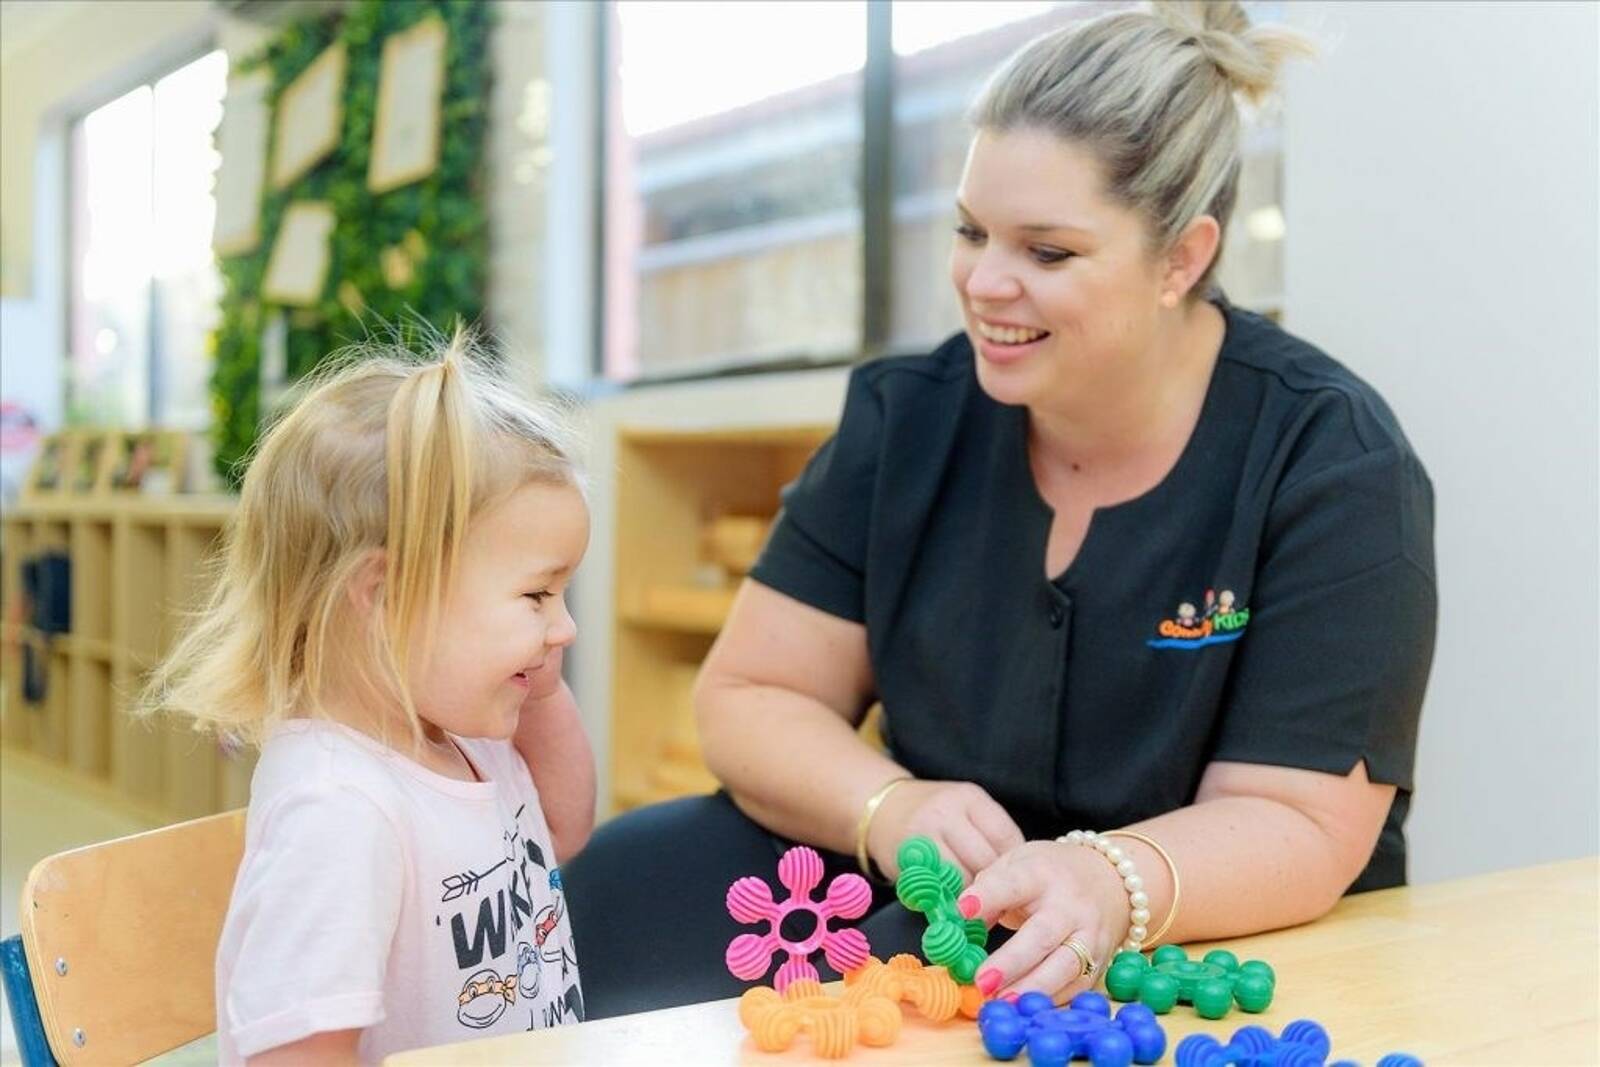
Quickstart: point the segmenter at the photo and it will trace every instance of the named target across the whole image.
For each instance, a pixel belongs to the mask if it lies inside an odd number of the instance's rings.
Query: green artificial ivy
[[[287,380],[292,383],[337,349],[368,336],[370,326],[420,320],[447,332],[458,319],[472,323],[482,318],[487,270],[487,230],[482,164],[489,103],[490,6],[482,0],[359,0],[342,14],[292,25],[239,67],[240,72],[270,69],[273,112],[284,89],[334,41],[344,41],[347,53],[341,140],[334,151],[286,189],[264,194],[258,247],[220,261],[224,284],[219,325],[213,337],[215,367],[212,380],[216,470],[236,487],[264,416],[260,397],[263,329],[275,309],[260,296],[269,256],[287,205],[300,200],[329,200],[336,214],[328,281],[317,305],[287,309]],[[382,51],[386,38],[433,14],[442,19],[448,32],[438,168],[420,181],[375,196],[366,185],[376,115]]]

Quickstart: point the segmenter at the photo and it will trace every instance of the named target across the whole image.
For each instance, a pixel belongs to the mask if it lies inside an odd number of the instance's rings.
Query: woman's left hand
[[[965,916],[981,918],[990,927],[998,922],[1017,931],[1008,942],[996,950],[976,975],[975,983],[982,993],[1043,991],[1059,1003],[1094,985],[1127,933],[1130,912],[1128,893],[1115,869],[1095,849],[1051,841],[1031,841],[1009,851],[978,875],[957,902]],[[1081,957],[1065,943],[1074,937],[1088,949],[1097,971],[1094,977],[1084,975]]]

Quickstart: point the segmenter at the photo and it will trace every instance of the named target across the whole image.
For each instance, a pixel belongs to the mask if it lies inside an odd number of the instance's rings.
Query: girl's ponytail
[[[440,361],[411,376],[397,389],[389,407],[386,431],[387,503],[384,626],[398,678],[406,679],[413,638],[424,648],[431,647],[434,624],[448,577],[454,574],[473,500],[473,441],[476,435],[475,415],[462,361],[467,338],[459,327]],[[424,620],[423,634],[409,633],[409,620]]]

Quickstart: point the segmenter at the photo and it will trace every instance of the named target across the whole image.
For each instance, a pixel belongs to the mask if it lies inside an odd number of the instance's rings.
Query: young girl
[[[153,679],[146,703],[262,746],[251,789],[244,854],[218,950],[216,996],[221,1061],[252,1064],[372,1061],[394,1051],[582,1020],[583,1004],[559,865],[581,847],[592,829],[595,793],[592,755],[560,667],[576,631],[563,596],[588,542],[588,516],[569,445],[557,422],[492,379],[460,332],[441,355],[424,364],[402,351],[364,352],[314,380],[301,401],[267,433],[245,477],[218,586],[205,610]]]

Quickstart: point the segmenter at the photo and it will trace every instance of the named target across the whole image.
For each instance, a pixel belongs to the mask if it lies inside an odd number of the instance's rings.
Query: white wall
[[[1288,16],[1324,38],[1325,57],[1291,77],[1286,114],[1286,324],[1371,380],[1394,407],[1435,481],[1441,612],[1436,662],[1425,708],[1411,836],[1413,877],[1422,881],[1597,852],[1597,632],[1597,348],[1597,239],[1600,7],[1521,3],[1311,3],[1286,5]]]
[[[64,412],[63,371],[64,328],[66,317],[63,287],[59,282],[64,273],[62,240],[51,240],[36,248],[29,263],[34,273],[27,290],[33,295],[22,297],[0,296],[0,400],[22,404],[37,420],[42,431],[51,432],[61,427]],[[59,125],[28,140],[30,144],[46,146],[35,153],[31,177],[35,185],[52,191],[30,199],[34,217],[26,229],[58,234],[63,228],[61,218],[65,208],[60,190],[64,183],[65,154]],[[8,471],[7,484],[13,484],[17,476]]]

